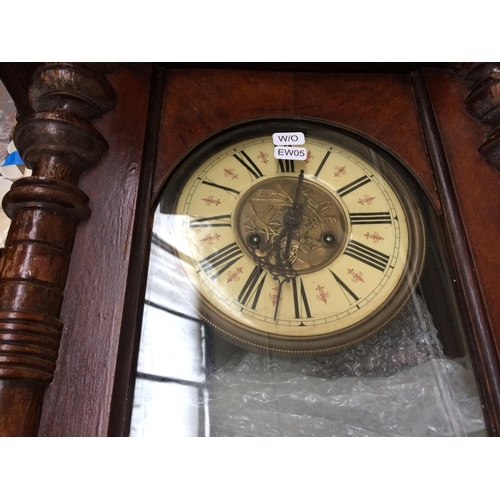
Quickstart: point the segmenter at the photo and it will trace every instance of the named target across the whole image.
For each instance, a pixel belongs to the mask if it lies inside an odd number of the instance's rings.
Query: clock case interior
[[[467,323],[463,317],[461,300],[455,289],[455,273],[449,257],[448,241],[440,217],[425,191],[403,161],[376,141],[345,127],[319,120],[310,120],[313,127],[326,125],[339,131],[348,143],[363,144],[367,151],[375,151],[397,174],[416,201],[425,227],[426,246],[424,263],[410,301],[414,303],[423,302],[438,333],[439,355],[447,359],[469,360],[466,338]],[[350,346],[334,354],[295,357],[285,362],[273,352],[253,353],[246,347],[228,341],[212,323],[202,321],[204,381],[213,381],[226,374],[242,363],[246,371],[249,362],[255,373],[255,380],[274,369],[282,363],[292,363],[293,369],[308,369],[318,364],[324,367],[338,362],[339,356],[349,356],[357,348]],[[248,122],[244,122],[244,127],[229,127],[207,138],[185,155],[165,181],[169,194],[178,192],[184,175],[211,154],[233,142],[248,138]],[[217,413],[204,382],[200,390],[199,435],[234,435],[221,428],[216,416],[210,414],[212,408]],[[404,315],[413,315],[412,321],[417,322],[421,321],[419,310],[404,307],[404,301],[396,307],[400,312],[393,318],[392,325],[405,320]],[[170,213],[174,199],[162,196],[161,191],[157,204],[159,212]],[[294,118],[284,123],[281,118],[273,122],[280,131],[295,131]],[[416,364],[414,360],[403,366],[385,367],[385,373],[403,372]],[[384,345],[377,345],[377,335],[386,335],[382,327],[380,332],[374,332],[369,349],[385,349]],[[261,135],[262,124],[270,125],[267,119],[251,121],[255,126],[255,135]],[[188,309],[182,309],[178,311],[169,310],[179,316],[185,315],[187,321],[193,320]],[[353,372],[337,373],[335,379],[351,376]],[[221,413],[226,416],[235,410],[226,407]],[[132,415],[132,436],[138,430]],[[139,356],[139,379],[143,367]],[[375,366],[369,377],[379,374]],[[287,436],[287,429],[278,430]],[[150,297],[146,290],[146,305]],[[136,398],[140,391],[136,386]],[[358,345],[365,346],[362,339]],[[434,348],[429,344],[429,353]],[[248,396],[239,394],[244,399]]]

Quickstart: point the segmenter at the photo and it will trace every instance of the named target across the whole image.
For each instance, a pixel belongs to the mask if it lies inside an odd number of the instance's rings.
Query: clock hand
[[[296,187],[294,201],[292,207],[288,209],[284,217],[284,221],[288,226],[286,243],[284,255],[284,260],[288,261],[290,257],[290,251],[291,243],[293,235],[293,231],[296,226],[300,224],[302,217],[302,212],[303,206],[299,205],[299,198],[301,193],[301,189],[304,177],[304,170],[301,170]]]
[[[253,249],[254,258],[257,262],[260,268],[265,268],[272,275],[274,280],[278,281],[278,287],[274,315],[274,321],[276,321],[283,284],[289,282],[298,275],[297,271],[293,268],[293,263],[291,259],[291,245],[295,228],[299,225],[302,219],[302,215],[303,205],[299,204],[304,176],[304,170],[301,170],[297,183],[295,187],[294,198],[292,206],[287,208],[284,214],[283,220],[284,224],[279,234],[274,238],[272,242],[267,242]],[[285,243],[283,250],[283,242]]]
[[[285,212],[284,219],[285,226],[273,244],[275,250],[277,262],[275,268],[278,274],[274,275],[274,279],[278,281],[278,286],[276,302],[274,314],[274,321],[276,321],[283,284],[286,282],[290,282],[291,278],[296,276],[297,272],[293,268],[293,264],[290,260],[290,252],[294,229],[300,222],[302,218],[302,207],[299,202],[304,175],[304,170],[301,170],[295,190],[294,201],[292,207]],[[281,242],[284,236],[286,239],[285,249],[283,256],[281,250]]]
[[[290,278],[285,278],[280,281],[279,277],[275,275],[274,279],[278,281],[278,287],[276,301],[274,315],[274,320],[276,323],[278,309],[280,301],[281,294],[283,283],[288,282]]]

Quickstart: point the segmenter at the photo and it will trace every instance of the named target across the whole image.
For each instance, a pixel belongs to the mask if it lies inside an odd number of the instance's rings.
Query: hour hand
[[[279,282],[278,287],[276,298],[276,301],[274,313],[274,321],[276,322],[277,319],[277,315],[280,301],[282,288],[284,282],[289,280],[287,278],[283,278],[280,280],[278,276],[277,278],[275,275],[275,279]]]

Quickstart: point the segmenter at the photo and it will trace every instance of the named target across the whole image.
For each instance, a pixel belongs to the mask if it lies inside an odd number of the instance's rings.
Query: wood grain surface
[[[94,123],[109,144],[109,152],[96,167],[82,175],[80,187],[89,197],[89,205],[93,215],[79,227],[76,237],[61,316],[64,325],[58,363],[53,382],[47,389],[43,406],[39,436],[107,436],[120,330],[124,309],[124,299],[127,280],[138,185],[145,129],[151,65],[138,65],[133,68],[124,68],[108,76],[119,97],[116,108]]]
[[[385,145],[414,171],[432,200],[437,204],[437,196],[426,153],[409,76],[307,73],[267,72],[222,69],[218,70],[171,70],[167,75],[164,97],[164,109],[154,187],[155,197],[170,170],[187,151],[207,136],[220,129],[236,123],[258,117],[299,115],[329,120],[356,130]]]
[[[497,257],[496,249],[500,247],[500,198],[498,194],[500,187],[500,173],[478,154],[478,149],[488,128],[467,113],[463,105],[464,98],[470,86],[469,82],[456,78],[453,74],[436,70],[426,72],[426,79],[442,138],[460,208],[460,212],[467,234],[467,239],[473,255],[475,270],[478,274],[481,285],[481,291],[487,308],[490,324],[495,335],[497,356],[500,352],[500,294],[498,284],[500,273],[500,262]]]

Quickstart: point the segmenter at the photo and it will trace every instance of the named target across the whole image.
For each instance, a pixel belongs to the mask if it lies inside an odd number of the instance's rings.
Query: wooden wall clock
[[[499,267],[492,254],[483,247],[484,231],[494,234],[493,186],[498,182],[498,172],[477,153],[486,129],[464,110],[462,102],[470,85],[446,64],[436,68],[395,66],[358,68],[356,73],[333,67],[229,68],[180,68],[147,64],[125,66],[107,77],[117,96],[113,111],[102,105],[102,118],[77,108],[108,142],[110,148],[96,167],[82,175],[79,186],[89,197],[93,215],[78,227],[61,310],[51,313],[64,324],[54,376],[39,404],[39,422],[31,425],[41,435],[120,435],[128,433],[146,274],[152,211],[163,189],[177,190],[181,197],[174,202],[173,190],[160,206],[173,212],[186,210],[200,222],[229,214],[224,212],[202,214],[181,192],[184,187],[207,199],[232,198],[221,179],[212,162],[226,169],[224,148],[233,147],[236,155],[251,154],[250,142],[271,132],[261,121],[270,117],[299,120],[307,133],[310,122],[349,138],[350,144],[329,137],[313,137],[309,149],[318,159],[334,146],[350,150],[353,141],[362,147],[354,150],[358,171],[347,184],[357,183],[368,171],[385,187],[380,191],[362,193],[377,199],[385,189],[385,204],[372,211],[352,208],[358,203],[337,194],[347,185],[337,183],[336,177],[314,180],[320,164],[306,164],[302,179],[297,163],[259,175],[250,162],[254,175],[241,162],[236,164],[235,173],[248,176],[268,189],[285,178],[284,190],[293,202],[281,205],[282,216],[306,215],[296,207],[305,203],[301,195],[310,191],[318,204],[322,195],[335,205],[338,224],[315,235],[323,243],[328,255],[317,265],[301,259],[316,270],[304,274],[287,251],[281,255],[277,244],[306,238],[303,227],[286,224],[278,228],[278,243],[260,241],[261,233],[240,231],[223,237],[226,248],[237,241],[248,267],[279,276],[276,283],[290,303],[309,301],[324,272],[353,299],[364,297],[340,276],[334,263],[355,245],[368,263],[363,273],[384,273],[392,260],[401,268],[395,275],[409,277],[407,288],[415,286],[422,262],[423,236],[412,190],[408,194],[378,160],[366,159],[363,148],[412,178],[443,226],[451,250],[449,266],[454,275],[458,303],[466,310],[465,328],[479,382],[489,433],[498,433],[498,388],[497,323],[500,299],[489,272]],[[387,240],[396,241],[396,219],[408,249],[395,256],[394,245],[383,250],[383,272],[372,267],[374,257],[355,230],[365,226],[366,217],[383,217],[376,225],[387,230]],[[242,218],[259,192],[249,182],[234,188],[243,201],[228,212]],[[227,139],[226,131],[246,131],[251,123],[259,123],[263,132],[252,138]],[[407,294],[397,280],[390,282],[386,299],[396,290],[402,299],[391,306],[398,310]],[[201,269],[204,261],[216,268],[214,253],[202,249],[195,259]],[[288,315],[295,321],[295,309],[274,309],[263,316]],[[373,322],[373,313],[382,303],[353,323]],[[225,143],[211,152],[203,148],[222,138]],[[254,343],[256,327],[244,327]],[[262,281],[256,280],[247,283],[255,292]],[[344,324],[338,331],[349,331],[347,341],[354,329]],[[197,227],[182,236],[189,242]],[[225,313],[224,321],[232,323],[238,320]],[[229,297],[237,302],[242,290]],[[375,227],[366,225],[366,233],[374,233]],[[329,256],[328,240],[335,241]],[[213,302],[205,308],[213,314]],[[474,223],[480,218],[482,230]],[[200,162],[191,162],[201,153]],[[292,338],[292,350],[298,349]]]

